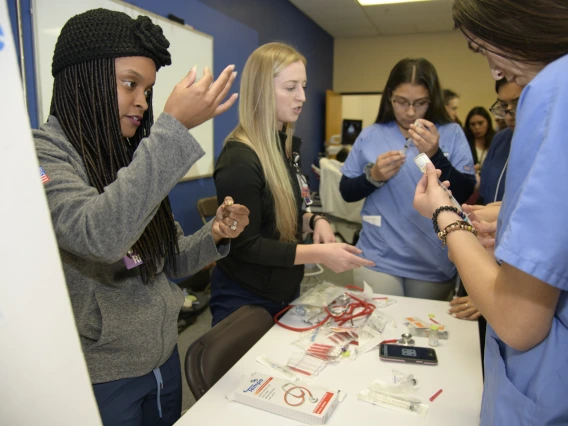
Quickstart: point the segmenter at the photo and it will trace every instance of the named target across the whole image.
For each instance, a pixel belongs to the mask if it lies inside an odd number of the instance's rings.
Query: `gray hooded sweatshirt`
[[[211,222],[191,236],[184,236],[181,227],[177,223],[179,251],[176,271],[164,269],[147,284],[143,283],[138,267],[128,271],[122,259],[138,239],[156,212],[160,203],[174,186],[204,153],[201,147],[180,122],[166,113],[162,113],[153,125],[151,135],[140,143],[129,166],[121,169],[116,180],[100,194],[90,183],[83,161],[66,137],[57,119],[52,116],[34,135],[39,163],[48,177],[44,184],[72,305],[83,350],[93,384],[145,375],[163,364],[172,353],[177,341],[177,318],[183,302],[182,291],[167,278],[189,276],[229,252],[229,244],[216,245],[211,234]]]

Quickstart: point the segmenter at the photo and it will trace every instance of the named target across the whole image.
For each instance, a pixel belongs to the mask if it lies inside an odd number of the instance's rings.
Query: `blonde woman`
[[[302,193],[305,182],[299,172],[299,156],[301,140],[293,136],[294,125],[306,100],[306,59],[292,47],[281,43],[270,43],[257,48],[248,59],[242,74],[239,107],[239,124],[228,137],[217,163],[214,176],[218,199],[222,201],[230,193],[236,203],[246,205],[250,211],[250,224],[240,236],[232,241],[232,252],[216,266],[212,278],[211,308],[214,325],[243,305],[261,305],[274,315],[297,296],[303,276],[303,263],[322,263],[336,272],[343,272],[363,265],[372,267],[373,263],[358,256],[362,252],[349,244],[336,243],[332,229],[324,217],[305,212]],[[301,244],[302,232],[313,232],[314,245]]]

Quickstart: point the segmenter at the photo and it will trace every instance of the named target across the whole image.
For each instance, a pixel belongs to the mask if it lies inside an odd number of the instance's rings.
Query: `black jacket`
[[[235,203],[245,205],[250,211],[250,223],[240,235],[232,241],[229,255],[217,263],[225,274],[240,285],[260,296],[275,302],[289,302],[295,298],[303,277],[304,265],[294,265],[297,242],[285,243],[278,240],[279,234],[276,228],[273,194],[269,191],[259,158],[251,148],[239,141],[227,141],[216,164],[214,176],[218,200],[221,204],[226,196],[231,196]],[[285,159],[297,203],[298,219],[297,240],[301,242],[302,218],[303,214],[301,194],[294,167],[290,160]],[[293,137],[293,152],[299,153],[301,142],[299,138]],[[281,133],[281,142],[283,145],[285,135]]]

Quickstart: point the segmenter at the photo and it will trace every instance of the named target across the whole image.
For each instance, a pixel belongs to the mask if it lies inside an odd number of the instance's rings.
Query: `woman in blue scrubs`
[[[505,78],[524,87],[517,109],[517,122],[510,153],[504,200],[500,209],[492,208],[494,218],[485,211],[476,211],[474,215],[497,220],[494,256],[484,249],[472,233],[460,229],[450,230],[446,238],[451,258],[455,263],[470,297],[488,322],[485,355],[485,384],[481,416],[481,425],[568,425],[568,275],[568,228],[564,223],[568,200],[568,151],[566,135],[568,103],[568,3],[564,0],[455,0],[453,6],[454,21],[466,38],[470,49],[485,56],[496,80]],[[438,186],[435,169],[431,168],[417,186],[414,204],[423,216],[430,217],[440,207],[449,205],[443,191]],[[439,230],[460,219],[455,213],[445,210],[437,216]],[[475,225],[489,232],[491,224],[485,223]]]
[[[375,263],[375,267],[365,267],[354,270],[354,283],[360,286],[365,280],[377,293],[446,300],[454,286],[455,266],[447,259],[447,251],[441,247],[429,221],[420,216],[412,206],[413,193],[422,173],[412,160],[420,153],[426,153],[436,167],[443,170],[443,178],[451,181],[454,195],[459,202],[464,203],[473,191],[476,182],[472,155],[461,127],[450,119],[445,107],[435,67],[425,59],[403,59],[392,69],[384,90],[376,123],[364,129],[359,136],[341,170],[343,174],[340,184],[340,193],[348,203],[366,198],[362,211],[363,226],[357,245],[363,252],[363,256]]]

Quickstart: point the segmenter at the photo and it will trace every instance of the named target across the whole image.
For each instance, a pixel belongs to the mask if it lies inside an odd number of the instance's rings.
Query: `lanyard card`
[[[129,270],[139,266],[139,265],[143,264],[143,262],[139,254],[134,251],[135,250],[130,249],[127,253],[127,255],[123,257],[123,261],[127,269]]]

